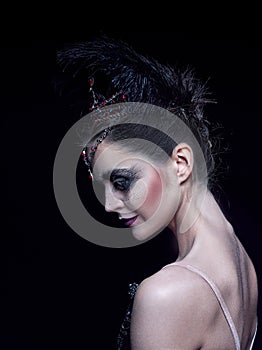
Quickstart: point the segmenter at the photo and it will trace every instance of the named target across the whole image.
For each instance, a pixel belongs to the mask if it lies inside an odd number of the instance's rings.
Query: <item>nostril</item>
[[[105,203],[104,205],[105,211],[110,212],[112,211],[112,201],[109,201],[108,196],[105,196]]]
[[[104,205],[106,206],[104,208],[106,212],[112,212],[113,210],[112,211],[108,205]]]
[[[121,200],[116,200],[113,202],[107,202],[107,200],[104,207],[105,209],[105,211],[110,212],[116,212],[120,209],[121,209],[123,204],[122,204]]]

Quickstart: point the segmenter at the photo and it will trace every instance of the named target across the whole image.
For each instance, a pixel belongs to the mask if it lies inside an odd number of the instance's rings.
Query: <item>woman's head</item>
[[[166,110],[153,105],[138,103],[125,103],[107,107],[111,114],[111,118],[109,120],[106,109],[91,116],[97,122],[100,115],[100,121],[94,128],[100,130],[102,124],[106,125],[110,124],[110,132],[103,138],[102,142],[98,142],[92,161],[92,172],[95,180],[102,182],[104,186],[104,197],[97,195],[107,211],[116,212],[120,217],[130,219],[138,216],[132,226],[135,236],[140,239],[144,239],[167,226],[173,218],[181,204],[186,199],[193,198],[200,189],[206,188],[207,177],[204,157],[200,147],[192,132],[178,117]],[[99,133],[89,142],[90,147],[99,137]],[[93,183],[96,191],[97,181]]]
[[[212,176],[214,165],[209,132],[209,124],[204,116],[203,109],[206,103],[210,102],[206,88],[195,76],[192,70],[188,69],[182,70],[163,65],[154,60],[138,54],[125,43],[106,38],[101,38],[91,42],[73,45],[69,49],[61,50],[58,56],[59,62],[67,69],[76,69],[76,75],[84,70],[90,75],[103,76],[108,87],[103,89],[106,93],[107,99],[94,91],[94,79],[89,80],[85,74],[86,82],[92,82],[89,89],[89,101],[83,101],[90,113],[90,122],[87,126],[89,135],[84,139],[85,157],[91,154],[87,164],[98,169],[105,164],[109,165],[111,161],[121,154],[122,164],[127,158],[127,154],[135,158],[141,157],[138,163],[153,182],[153,188],[157,188],[155,181],[159,176],[163,192],[167,198],[175,193],[177,198],[173,198],[173,211],[179,201],[177,195],[178,191],[165,192],[169,185],[164,181],[170,169],[168,165],[172,164],[173,168],[177,161],[175,157],[179,154],[179,145],[184,144],[190,152],[190,171],[187,181],[183,183],[183,188],[191,189],[191,195],[196,188],[206,188],[208,181]],[[97,161],[102,157],[102,153],[109,149],[115,153],[105,152],[109,158],[102,163]],[[174,188],[181,188],[177,174],[172,180]],[[125,103],[114,104],[119,96],[124,96]],[[139,166],[134,164],[124,164],[134,170]],[[141,184],[136,173],[130,176]],[[114,210],[120,214],[126,212]],[[107,171],[115,171],[113,167]],[[158,176],[152,176],[156,171]],[[148,179],[148,189],[151,183]],[[95,88],[99,89],[98,83]],[[132,209],[129,214],[133,214]]]

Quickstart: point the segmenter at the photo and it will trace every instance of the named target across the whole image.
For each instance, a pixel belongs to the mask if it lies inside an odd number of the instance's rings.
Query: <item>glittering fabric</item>
[[[130,296],[129,302],[124,319],[121,325],[117,339],[117,350],[129,350],[131,349],[130,342],[130,330],[131,316],[133,303],[135,294],[139,285],[140,284],[134,283],[129,284],[129,288],[128,292],[129,298]]]

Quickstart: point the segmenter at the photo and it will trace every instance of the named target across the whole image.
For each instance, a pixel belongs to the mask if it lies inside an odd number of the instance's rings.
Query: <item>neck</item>
[[[211,192],[207,190],[200,195],[201,200],[195,201],[192,198],[199,198],[199,196],[191,196],[191,199],[188,195],[183,196],[180,206],[175,216],[168,226],[175,236],[177,240],[179,252],[177,261],[184,259],[192,250],[203,235],[207,232],[211,232],[216,227],[228,227],[229,224],[223,214]]]

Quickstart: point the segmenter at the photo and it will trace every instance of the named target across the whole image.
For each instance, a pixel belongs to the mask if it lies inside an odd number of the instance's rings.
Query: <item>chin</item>
[[[143,241],[152,238],[163,230],[166,226],[161,226],[152,223],[146,222],[143,223],[139,225],[136,225],[132,226],[132,234],[136,240],[137,239],[139,241]]]
[[[174,220],[170,221],[170,222],[167,226],[167,228],[173,231],[175,230],[176,226]]]

